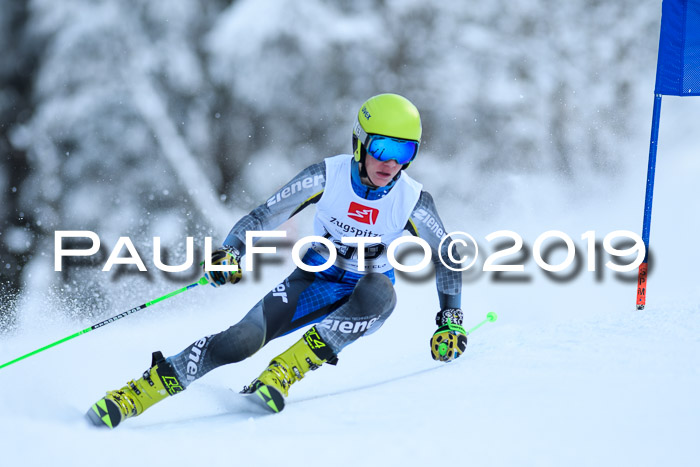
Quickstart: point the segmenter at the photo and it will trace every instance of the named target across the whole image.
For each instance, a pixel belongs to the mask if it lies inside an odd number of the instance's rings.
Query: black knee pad
[[[361,315],[373,314],[384,315],[390,314],[393,310],[396,304],[396,294],[391,280],[385,274],[371,273],[366,275],[358,281],[354,290],[349,299],[350,311],[357,312]]]
[[[371,273],[359,280],[348,301],[331,313],[320,323],[315,326],[320,336],[335,354],[339,353],[342,349],[362,336],[376,331],[390,315],[396,304],[396,295],[391,280],[383,274]]]

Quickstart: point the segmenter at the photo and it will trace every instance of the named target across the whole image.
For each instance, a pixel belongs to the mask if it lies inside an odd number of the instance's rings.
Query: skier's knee
[[[369,273],[359,280],[350,298],[351,307],[363,315],[376,314],[385,317],[389,315],[393,310],[396,304],[396,294],[391,280],[385,274]]]
[[[365,276],[359,280],[349,300],[316,326],[320,337],[328,344],[332,351],[336,354],[352,342],[363,336],[376,331],[390,315],[396,304],[396,295],[391,281],[386,275],[373,273]]]

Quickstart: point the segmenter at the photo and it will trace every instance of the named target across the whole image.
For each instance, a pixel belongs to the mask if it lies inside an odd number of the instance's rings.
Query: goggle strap
[[[382,136],[389,139],[399,139],[395,138],[381,135],[371,135],[366,132],[362,127],[358,118],[355,125],[354,132],[358,138],[359,142],[364,146],[366,150],[369,150],[370,142],[372,136]],[[403,164],[404,166],[411,163],[419,150],[417,146],[411,158],[408,162]],[[405,141],[411,141],[410,139]]]
[[[360,123],[358,119],[355,125],[355,133],[357,136],[360,143],[366,147],[368,143],[370,136],[367,132],[365,132]]]

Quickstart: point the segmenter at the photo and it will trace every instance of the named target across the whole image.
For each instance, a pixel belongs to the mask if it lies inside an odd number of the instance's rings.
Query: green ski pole
[[[469,330],[468,334],[474,333],[473,332],[488,322],[492,322],[496,321],[498,315],[494,312],[490,312],[488,313],[487,314],[486,319],[474,327]]]
[[[209,282],[204,276],[196,282],[169,293],[165,295],[143,304],[105,320],[64,338],[33,351],[1,365],[0,369],[39,353],[43,351],[91,331],[107,325],[113,322],[139,311],[152,305],[200,285],[205,285]]]

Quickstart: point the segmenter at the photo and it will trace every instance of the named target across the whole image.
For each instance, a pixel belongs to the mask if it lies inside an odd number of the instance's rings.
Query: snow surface
[[[432,277],[419,281],[397,279],[398,307],[383,328],[344,350],[338,367],[325,366],[293,387],[285,412],[272,416],[236,393],[265,367],[268,361],[299,337],[300,332],[274,341],[249,360],[215,370],[180,395],[163,402],[112,431],[90,427],[82,415],[107,389],[117,388],[147,369],[153,349],[172,355],[201,336],[222,330],[236,321],[289,270],[285,266],[266,269],[262,279],[219,290],[200,287],[0,370],[0,443],[3,465],[179,465],[426,465],[441,462],[479,466],[697,466],[700,411],[699,393],[700,321],[697,316],[700,287],[693,273],[697,255],[696,235],[700,223],[693,209],[697,191],[698,159],[693,149],[692,108],[698,101],[667,98],[664,103],[651,242],[657,260],[649,282],[647,311],[634,310],[635,284],[619,282],[608,269],[599,283],[588,271],[565,283],[554,283],[527,261],[528,283],[495,283],[485,275],[464,284],[463,303],[468,328],[480,322],[488,311],[496,311],[500,318],[471,334],[465,356],[451,364],[433,363],[427,350],[437,304]],[[624,178],[614,199],[599,199],[594,192],[582,191],[582,200],[561,199],[544,179],[517,193],[519,202],[484,225],[470,224],[453,214],[459,211],[458,201],[444,208],[447,226],[480,237],[499,229],[517,230],[530,244],[538,234],[554,228],[568,233],[579,246],[582,232],[596,230],[598,238],[615,229],[640,230],[646,166],[646,142],[639,141],[639,167]],[[110,315],[74,320],[42,290],[24,299],[19,330],[0,341],[0,360],[4,362],[84,328]],[[113,315],[172,290],[160,284],[128,294]]]

